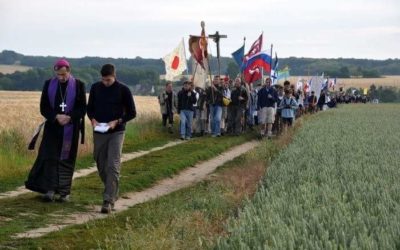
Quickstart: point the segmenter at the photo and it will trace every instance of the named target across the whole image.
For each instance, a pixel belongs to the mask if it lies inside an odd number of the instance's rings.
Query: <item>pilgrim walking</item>
[[[119,181],[122,147],[124,139],[126,122],[130,121],[136,117],[136,113],[135,104],[131,92],[127,86],[116,79],[116,71],[114,65],[110,64],[105,64],[101,70],[102,79],[92,85],[90,92],[88,104],[88,115],[94,129],[93,137],[94,143],[94,156],[100,177],[104,185],[102,213],[110,213],[114,206],[115,201],[118,199]]]
[[[54,69],[56,76],[46,81],[42,91],[40,103],[40,111],[42,115],[46,120],[39,128],[36,134],[29,145],[29,149],[33,149],[41,129],[44,126],[43,136],[36,160],[29,174],[28,179],[25,183],[27,189],[44,194],[43,201],[54,201],[56,193],[60,195],[57,200],[63,202],[68,201],[71,190],[72,179],[77,155],[79,136],[79,131],[81,131],[81,143],[84,144],[84,123],[83,119],[86,112],[86,105],[85,84],[72,76],[69,62],[63,58],[55,62]]]

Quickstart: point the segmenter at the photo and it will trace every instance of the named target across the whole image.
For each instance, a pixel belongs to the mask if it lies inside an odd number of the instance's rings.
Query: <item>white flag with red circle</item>
[[[166,76],[166,80],[172,81],[177,76],[181,75],[183,71],[187,70],[187,64],[185,54],[184,42],[183,39],[182,40],[178,46],[170,53],[163,58],[163,60],[165,63]]]

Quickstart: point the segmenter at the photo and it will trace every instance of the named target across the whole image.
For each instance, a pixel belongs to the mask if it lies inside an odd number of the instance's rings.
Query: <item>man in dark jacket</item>
[[[172,82],[167,82],[165,86],[165,90],[158,96],[158,99],[162,116],[162,124],[164,128],[167,126],[167,119],[168,121],[168,131],[169,133],[173,133],[173,118],[177,108],[177,95],[172,86]]]
[[[324,104],[325,106],[326,99],[325,92],[323,91],[321,91],[321,93],[317,103],[318,107],[318,108],[321,112],[323,109]]]
[[[316,111],[317,103],[317,97],[315,96],[315,92],[313,91],[311,91],[311,95],[308,97],[309,109],[309,113],[314,113]]]
[[[194,110],[194,106],[193,106],[197,101],[196,97],[196,93],[192,90],[190,81],[185,81],[182,90],[178,92],[178,114],[180,114],[180,128],[181,140],[188,140],[191,138],[192,134],[192,125]]]
[[[196,87],[195,90],[197,102],[195,106],[195,111],[194,118],[195,116],[194,123],[194,132],[197,133],[197,136],[203,136],[206,130],[207,111],[206,98],[207,98],[205,90],[199,87]]]
[[[258,101],[257,105],[259,124],[261,124],[260,136],[263,137],[267,129],[267,135],[270,139],[272,135],[272,126],[275,120],[276,106],[278,99],[278,95],[276,90],[271,85],[271,79],[267,77],[264,87],[259,90],[258,95]]]
[[[131,92],[127,86],[116,79],[116,74],[114,65],[110,64],[105,64],[101,70],[102,81],[92,84],[90,92],[87,113],[94,129],[93,137],[94,143],[94,158],[96,162],[100,177],[104,185],[102,213],[110,213],[114,206],[115,201],[118,199],[119,179],[121,160],[122,146],[124,138],[126,122],[136,117],[136,113],[135,104]]]
[[[236,78],[234,88],[231,92],[231,102],[228,107],[228,131],[233,134],[238,135],[241,133],[241,120],[243,116],[246,106],[248,98],[248,94],[245,88],[242,86],[240,78]]]

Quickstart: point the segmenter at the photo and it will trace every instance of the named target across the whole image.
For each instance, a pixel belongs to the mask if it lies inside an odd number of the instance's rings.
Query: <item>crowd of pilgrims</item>
[[[158,99],[162,116],[162,123],[165,129],[173,134],[174,114],[179,114],[180,120],[179,128],[180,138],[184,140],[209,134],[213,137],[219,137],[225,135],[239,135],[248,130],[257,130],[260,138],[268,138],[285,133],[289,127],[293,125],[296,119],[306,113],[313,113],[330,108],[336,107],[337,103],[352,101],[349,96],[341,92],[330,96],[324,89],[320,94],[318,99],[313,90],[309,93],[300,90],[296,90],[295,86],[288,81],[283,82],[283,86],[278,84],[272,85],[270,77],[257,86],[243,82],[239,77],[233,80],[215,76],[211,85],[204,89],[193,85],[192,81],[185,81],[181,90],[175,91],[171,82],[167,82],[163,91],[159,94]]]
[[[100,70],[101,80],[91,85],[88,103],[86,99],[85,84],[71,74],[71,66],[66,59],[58,59],[54,65],[54,76],[45,82],[40,101],[40,112],[45,120],[37,130],[29,145],[29,149],[34,149],[41,129],[44,130],[37,157],[25,183],[27,189],[43,194],[43,202],[68,202],[70,194],[80,138],[80,143],[84,144],[84,121],[87,114],[93,128],[93,154],[100,178],[103,183],[103,204],[99,212],[111,213],[118,198],[122,149],[126,124],[137,116],[134,99],[129,87],[117,80],[115,66],[111,64],[104,64]],[[210,86],[204,89],[195,86],[189,81],[185,81],[181,90],[177,94],[170,82],[166,84],[165,89],[158,97],[162,115],[162,123],[169,132],[173,133],[174,114],[180,114],[180,138],[185,141],[195,136],[202,136],[206,134],[217,137],[227,134],[239,135],[247,130],[258,130],[261,139],[286,132],[288,127],[293,125],[296,118],[306,113],[315,113],[328,107],[335,107],[337,102],[367,102],[361,97],[341,93],[335,97],[322,91],[318,99],[314,92],[305,94],[285,80],[283,86],[271,84],[271,79],[267,78],[259,87],[244,83],[238,77],[234,81],[216,76]]]

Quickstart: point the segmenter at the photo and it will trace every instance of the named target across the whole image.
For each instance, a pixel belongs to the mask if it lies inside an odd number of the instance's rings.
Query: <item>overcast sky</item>
[[[48,55],[74,57],[92,56],[133,58],[139,56],[146,58],[160,58],[171,51],[183,37],[186,45],[189,34],[199,35],[200,31],[200,21],[204,20],[206,24],[206,33],[211,34],[218,30],[223,34],[227,34],[229,38],[221,40],[221,54],[226,57],[242,45],[244,36],[246,36],[246,51],[263,30],[264,34],[264,49],[269,51],[271,42],[280,57],[294,56],[299,57],[331,58],[345,57],[381,59],[400,58],[400,0],[329,0],[325,1],[309,0],[195,0],[69,0],[65,1],[49,0],[0,0],[0,50],[8,49],[29,55]],[[211,52],[215,54],[216,49],[212,42]]]

